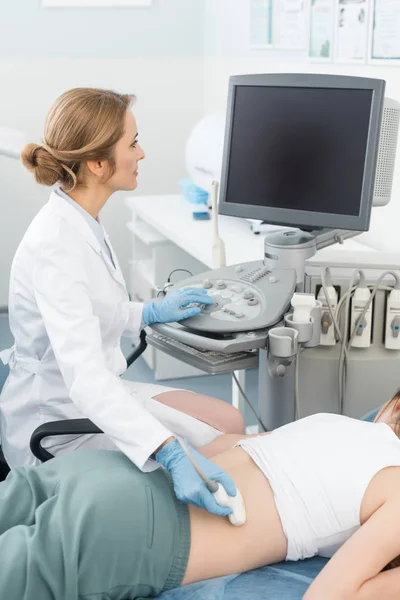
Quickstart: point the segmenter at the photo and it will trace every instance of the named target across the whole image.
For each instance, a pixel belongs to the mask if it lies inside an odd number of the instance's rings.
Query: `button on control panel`
[[[276,269],[270,270],[261,260],[241,264],[228,266],[200,273],[176,284],[169,290],[189,288],[200,288],[206,291],[213,301],[212,305],[199,305],[201,312],[197,315],[181,322],[181,326],[200,332],[205,332],[209,335],[217,334],[230,335],[250,330],[256,330],[274,325],[280,320],[290,306],[290,300],[295,290],[296,284],[296,271],[292,269]]]
[[[258,281],[265,276],[271,272],[268,268],[264,266],[265,267],[258,268],[251,271],[240,277],[241,280],[251,282],[249,283],[254,283]]]
[[[246,288],[243,293],[243,298],[245,299],[249,299],[253,297],[254,295],[254,293],[252,289]]]
[[[202,280],[201,284],[197,284],[187,287],[201,287],[207,290],[208,294],[213,300],[213,305],[201,305],[200,307],[203,314],[217,320],[230,321],[248,320],[253,319],[259,315],[262,309],[262,295],[256,287],[239,283],[237,279],[213,279],[211,277]]]

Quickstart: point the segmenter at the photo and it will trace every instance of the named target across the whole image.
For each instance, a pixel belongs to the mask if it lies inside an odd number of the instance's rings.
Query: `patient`
[[[224,435],[202,448],[202,452],[229,473],[242,493],[246,505],[247,521],[243,527],[233,527],[228,520],[176,500],[169,474],[161,469],[148,473],[141,472],[122,453],[97,450],[78,451],[55,459],[37,468],[27,467],[15,469],[0,487],[0,597],[12,600],[93,600],[122,600],[154,596],[165,590],[200,580],[244,571],[283,560],[296,560],[319,554],[333,557],[311,585],[304,598],[310,600],[398,598],[400,594],[400,569],[384,570],[400,554],[400,442],[397,435],[400,418],[400,397],[399,393],[381,409],[375,424],[336,415],[320,414],[305,418],[260,436]]]

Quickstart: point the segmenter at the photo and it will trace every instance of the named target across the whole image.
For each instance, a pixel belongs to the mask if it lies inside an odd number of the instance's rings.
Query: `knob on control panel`
[[[204,289],[209,289],[213,287],[213,284],[211,280],[209,279],[205,279],[202,284]]]
[[[235,285],[231,286],[230,290],[236,293],[241,293],[243,291],[243,287],[239,285]]]
[[[247,303],[249,306],[253,306],[258,304],[259,301],[258,300],[256,297],[251,297],[253,298],[248,299]]]

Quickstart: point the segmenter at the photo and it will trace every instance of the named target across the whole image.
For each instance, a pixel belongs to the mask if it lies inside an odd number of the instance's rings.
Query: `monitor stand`
[[[304,280],[305,261],[315,255],[317,251],[321,249],[337,243],[343,243],[345,239],[357,236],[363,232],[334,229],[322,229],[311,231],[303,231],[300,229],[282,229],[282,230],[269,233],[265,235],[264,242],[264,264],[271,269],[296,269],[298,290],[302,287]]]

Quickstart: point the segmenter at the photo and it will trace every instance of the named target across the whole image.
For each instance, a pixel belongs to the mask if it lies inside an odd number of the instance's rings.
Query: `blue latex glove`
[[[184,502],[193,504],[206,510],[211,513],[222,516],[226,516],[232,513],[231,507],[221,507],[215,500],[213,496],[197,473],[181,446],[178,440],[173,440],[168,443],[160,450],[155,455],[156,461],[163,465],[170,473],[172,477],[175,491],[177,498]],[[230,476],[214,463],[208,460],[195,450],[189,446],[186,442],[195,459],[204,473],[208,478],[221,483],[229,495],[236,496],[236,487]]]
[[[186,288],[181,290],[177,290],[169,294],[161,301],[152,301],[146,304],[143,309],[142,316],[143,322],[147,325],[154,323],[166,323],[179,321],[199,314],[202,310],[198,307],[190,307],[183,311],[184,307],[192,303],[205,304],[213,304],[212,298],[208,295],[206,290],[202,288]]]

